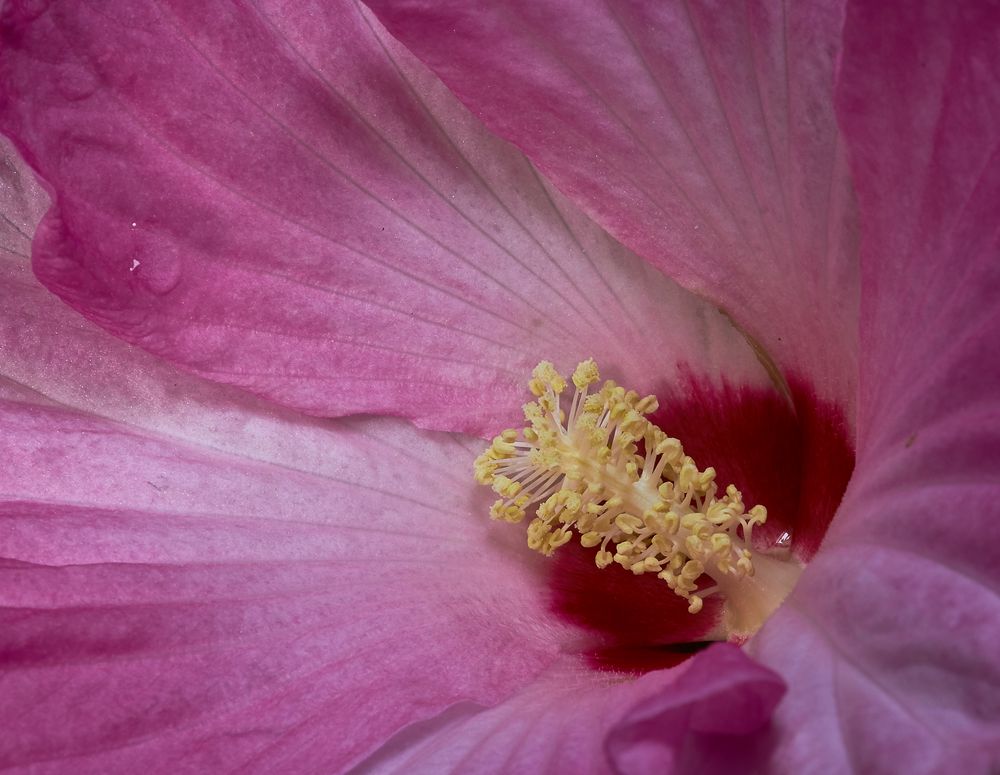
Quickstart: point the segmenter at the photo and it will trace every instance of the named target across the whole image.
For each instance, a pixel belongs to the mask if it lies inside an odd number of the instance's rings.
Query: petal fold
[[[528,371],[545,357],[566,368],[591,355],[639,389],[673,373],[679,361],[699,362],[705,372],[745,375],[757,384],[767,379],[739,335],[712,306],[690,297],[600,230],[543,179],[522,155],[487,132],[366,10],[351,2],[289,4],[272,0],[222,5],[176,0],[159,4],[53,2],[42,11],[18,2],[5,6],[0,76],[6,88],[0,124],[54,191],[53,205],[34,240],[33,269],[47,287],[110,332],[210,379],[235,385],[312,414],[380,413],[411,418],[426,427],[491,433],[515,417]]]
[[[1000,761],[1000,547],[995,538],[1000,512],[1000,393],[1000,232],[996,215],[1000,194],[1000,11],[995,4],[925,1],[896,6],[872,2],[849,3],[836,103],[857,187],[861,227],[862,303],[858,465],[844,501],[823,546],[788,603],[750,645],[758,657],[782,675],[791,689],[774,717],[781,734],[772,771],[799,774],[822,760],[830,768],[877,773],[991,772]]]
[[[400,419],[311,419],[185,373],[105,333],[70,310],[36,283],[25,260],[1,260],[0,270],[0,523],[4,524],[0,560],[0,765],[37,771],[246,770],[341,771],[403,726],[464,700],[492,705],[559,660],[569,632],[549,615],[538,589],[543,577],[532,554],[520,550],[521,537],[488,522],[488,497],[475,491],[468,472],[481,441],[418,431]]]

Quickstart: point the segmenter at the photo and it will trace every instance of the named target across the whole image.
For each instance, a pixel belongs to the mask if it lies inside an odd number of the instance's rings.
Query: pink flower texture
[[[309,0],[10,2],[2,7],[0,130],[4,135],[0,236],[0,766],[35,772],[668,773],[990,773],[1000,764],[1000,7],[994,2],[756,2]],[[750,637],[709,645],[724,601],[710,596],[696,615],[657,577],[594,567],[594,551],[572,542],[546,558],[526,547],[524,527],[489,520],[491,493],[473,481],[473,461],[495,434],[518,423],[532,367],[547,358],[566,373],[589,356],[617,383],[660,398],[655,422],[769,515],[753,536],[763,554],[780,547],[807,566],[785,603]]]

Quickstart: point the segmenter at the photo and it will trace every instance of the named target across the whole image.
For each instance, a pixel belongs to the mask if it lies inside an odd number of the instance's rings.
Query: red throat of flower
[[[538,365],[528,386],[538,400],[523,407],[528,427],[503,431],[476,461],[476,478],[500,495],[490,513],[496,519],[519,523],[529,515],[528,547],[554,559],[552,585],[556,609],[598,636],[599,647],[587,650],[600,666],[640,670],[677,662],[693,649],[691,643],[727,639],[739,642],[751,636],[789,594],[817,543],[803,530],[805,551],[791,551],[798,509],[779,498],[782,516],[773,527],[763,502],[747,502],[736,484],[721,479],[715,467],[700,468],[681,442],[649,420],[660,409],[655,396],[642,397],[609,381],[591,392],[600,380],[595,362],[582,362],[571,377],[575,392],[566,397],[568,382],[547,361]],[[799,429],[783,401],[775,402],[793,422],[769,423],[770,436],[801,451],[802,434],[780,432]],[[797,489],[802,480],[800,455],[792,469],[779,472]]]

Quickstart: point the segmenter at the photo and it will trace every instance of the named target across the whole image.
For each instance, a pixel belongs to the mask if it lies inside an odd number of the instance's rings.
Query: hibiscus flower
[[[998,544],[1000,258],[995,213],[1000,194],[1000,11],[982,3],[765,3],[718,9],[692,3],[460,2],[104,2],[7,3],[2,15],[0,131],[6,134],[0,279],[0,410],[2,461],[0,764],[42,771],[676,772],[987,771],[1000,754]],[[656,578],[594,568],[592,552],[569,544],[548,559],[527,550],[522,530],[489,520],[490,496],[471,477],[484,438],[517,421],[531,367],[546,357],[565,370],[591,355],[621,384],[660,396],[658,420],[699,461],[770,510],[758,539],[809,563],[787,601],[747,643],[704,645],[718,601],[695,615]]]

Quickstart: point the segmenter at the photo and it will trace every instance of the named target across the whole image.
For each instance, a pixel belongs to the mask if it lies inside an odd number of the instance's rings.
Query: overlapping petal
[[[624,683],[611,675],[576,669],[554,669],[511,699],[492,708],[458,707],[439,718],[406,731],[357,768],[351,775],[386,775],[390,773],[493,772],[541,772],[562,771],[593,775],[612,772],[604,746],[605,732],[632,707],[662,692],[667,692],[683,671],[661,671]]]
[[[309,413],[331,415],[365,411],[407,416],[428,427],[488,432],[509,423],[520,404],[524,375],[542,358],[558,358],[563,369],[590,355],[641,391],[674,374],[678,362],[696,363],[707,374],[764,385],[767,379],[740,337],[711,305],[695,300],[611,239],[542,179],[523,155],[487,132],[368,12],[349,2],[287,3],[263,0],[226,4],[173,1],[156,4],[54,2],[42,10],[20,2],[6,5],[0,73],[6,84],[1,124],[54,191],[54,205],[35,239],[34,269],[43,282],[74,307],[118,336],[217,381],[232,383]]]
[[[920,2],[894,8],[878,3],[854,3],[847,17],[838,104],[857,185],[862,227],[862,346],[858,468],[833,529],[788,605],[767,625],[753,645],[757,654],[785,676],[791,688],[777,715],[782,734],[774,769],[787,772],[827,771],[830,766],[875,773],[988,772],[1000,762],[1000,595],[1000,548],[995,541],[1000,499],[1000,402],[996,388],[1000,381],[1000,233],[995,215],[1000,195],[1000,13],[993,4]]]
[[[3,642],[4,762],[55,768],[64,755],[92,770],[133,769],[153,759],[201,770],[236,761],[264,771],[341,767],[414,718],[431,719],[372,766],[481,767],[547,768],[569,739],[572,767],[599,771],[598,742],[621,770],[677,762],[675,748],[656,748],[656,720],[689,719],[668,701],[675,676],[657,672],[629,685],[554,667],[568,630],[544,612],[535,563],[469,513],[482,511],[463,474],[475,445],[417,432],[394,420],[313,421],[179,372],[108,337],[44,296],[21,261],[0,261],[0,405],[4,541]],[[738,383],[765,381],[737,337],[622,248],[613,246],[517,155],[490,140],[370,18],[302,6],[239,6],[232,14],[183,4],[8,13],[4,76],[47,97],[29,110],[7,103],[5,123],[53,187],[55,205],[36,244],[36,271],[67,300],[112,331],[198,371],[318,414],[381,409],[431,425],[480,429],[507,418],[521,370],[557,344],[559,356],[606,355],[623,377],[670,374],[680,356],[703,348],[710,374],[733,362]],[[989,541],[1000,502],[996,336],[1000,282],[995,206],[1000,194],[999,20],[989,6],[912,5],[901,18],[873,3],[849,9],[838,103],[863,216],[860,464],[834,530],[794,596],[750,646],[791,688],[777,712],[774,772],[984,770],[1000,758],[998,551]],[[378,8],[489,124],[516,141],[562,189],[636,250],[721,302],[775,355],[787,378],[806,375],[821,397],[850,407],[855,358],[852,204],[828,98],[841,18],[836,8],[776,15],[766,5],[715,16],[696,6],[615,5],[581,14],[572,41],[558,24],[568,5],[537,3],[505,16],[503,41],[485,51],[486,28],[456,6]],[[523,85],[517,127],[500,114],[508,95],[478,92],[474,69],[485,65]],[[725,697],[749,699],[763,725],[781,685],[761,668]],[[3,230],[6,253],[23,255],[40,194]],[[406,378],[370,391],[332,389],[341,373],[372,381],[388,363]],[[544,672],[543,680],[490,711],[490,705]],[[597,159],[595,174],[566,162],[586,153]],[[521,744],[541,726],[554,745]],[[664,323],[653,336],[638,308]],[[571,321],[595,332],[586,347]],[[574,99],[582,122],[566,123]],[[424,349],[403,353],[402,337]]]
[[[479,443],[415,430],[403,421],[387,419],[323,421],[302,417],[184,373],[111,337],[72,312],[35,282],[25,259],[0,259],[0,520],[3,537],[0,554],[0,766],[31,766],[40,771],[125,771],[145,770],[152,763],[196,772],[245,765],[257,771],[339,769],[411,721],[463,700],[488,704],[506,696],[559,659],[567,629],[551,619],[539,590],[539,569],[511,531],[493,531],[482,515],[489,504],[468,485],[468,470]]]
[[[484,772],[539,772],[562,771],[586,774],[656,775],[663,772],[708,774],[753,771],[765,763],[774,740],[768,727],[771,712],[784,691],[784,684],[774,672],[750,660],[735,646],[719,643],[673,670],[650,673],[625,684],[608,675],[563,668],[551,670],[522,692],[493,708],[485,709],[466,704],[453,707],[435,719],[416,724],[401,733],[353,771],[351,775],[375,775],[393,773]]]
[[[858,286],[853,202],[847,166],[831,105],[842,16],[841,3],[664,3],[639,0],[581,3],[570,0],[471,3],[432,0],[371,0],[369,4],[391,31],[429,65],[488,126],[520,147],[544,174],[622,242],[681,282],[719,303],[769,351],[791,382],[806,378],[820,397],[850,408],[855,394]]]

